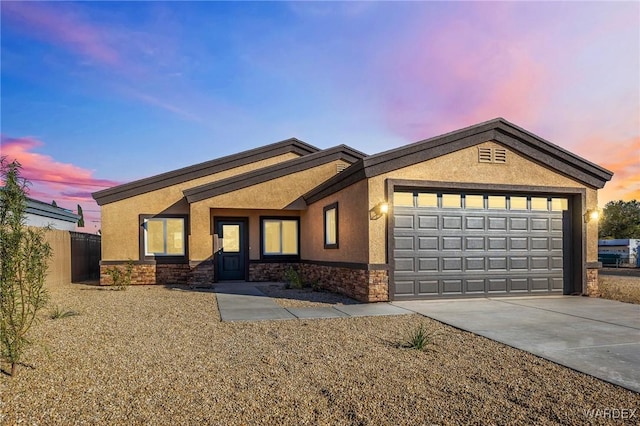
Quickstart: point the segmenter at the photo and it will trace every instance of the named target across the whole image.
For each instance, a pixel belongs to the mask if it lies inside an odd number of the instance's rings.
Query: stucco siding
[[[139,231],[138,227],[140,214],[156,214],[163,213],[186,214],[190,212],[188,204],[184,198],[183,190],[279,163],[300,157],[294,153],[287,153],[259,161],[200,178],[111,203],[102,206],[102,260],[139,260]],[[190,229],[200,229],[192,225]]]
[[[496,142],[490,141],[423,162],[376,176],[368,179],[369,200],[368,208],[372,209],[379,202],[392,195],[385,193],[386,179],[403,179],[467,183],[535,186],[540,187],[556,187],[585,188],[584,184],[562,175],[507,148],[507,160],[505,164],[483,163],[478,162],[478,148],[505,148]],[[386,263],[386,235],[385,220],[369,221],[369,263]],[[597,224],[589,224],[587,228],[587,261],[597,257]],[[596,190],[587,188],[587,208],[596,208],[597,204]]]
[[[368,229],[369,215],[365,208],[368,202],[367,182],[363,180],[310,205],[306,211],[302,212],[301,233],[302,258],[306,260],[342,262],[368,263]],[[324,216],[323,207],[338,202],[338,249],[324,249]]]

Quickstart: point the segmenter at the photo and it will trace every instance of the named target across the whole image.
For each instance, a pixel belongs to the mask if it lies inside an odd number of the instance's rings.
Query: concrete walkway
[[[247,321],[264,320],[333,318],[367,316],[396,315],[411,314],[415,313],[403,308],[387,303],[380,303],[345,305],[334,305],[330,307],[284,308],[260,291],[258,285],[242,282],[217,283],[214,288],[222,321]],[[269,283],[259,283],[264,285]]]
[[[636,305],[601,299],[572,296],[547,297],[541,297],[392,302],[394,306],[400,307],[531,353],[584,373],[640,393],[640,305]]]

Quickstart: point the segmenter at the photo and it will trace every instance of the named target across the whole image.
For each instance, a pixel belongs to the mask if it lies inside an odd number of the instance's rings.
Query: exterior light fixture
[[[381,202],[376,205],[376,212],[381,215],[387,214],[389,210],[389,204],[386,202]]]
[[[600,215],[599,211],[596,209],[588,209],[584,215],[584,222],[587,223],[598,220]]]

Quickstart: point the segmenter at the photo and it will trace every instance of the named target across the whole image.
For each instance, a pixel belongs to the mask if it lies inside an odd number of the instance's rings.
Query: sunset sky
[[[1,2],[1,155],[22,162],[24,176],[32,181],[30,196],[75,210],[78,203],[84,208],[89,233],[99,230],[99,208],[89,194],[104,188],[293,137],[324,149],[342,143],[372,154],[500,116],[615,173],[613,180],[599,193],[600,205],[615,199],[640,199],[640,2],[270,2],[266,3],[198,2]]]

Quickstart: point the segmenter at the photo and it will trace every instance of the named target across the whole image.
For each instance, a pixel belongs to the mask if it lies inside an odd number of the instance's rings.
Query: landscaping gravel
[[[268,296],[274,299],[279,306],[286,308],[317,307],[329,307],[335,305],[347,305],[360,303],[355,300],[343,295],[338,294],[325,291],[316,291],[310,288],[294,289],[287,289],[283,283],[270,283],[269,284],[255,285],[258,289]]]
[[[416,315],[380,317],[221,323],[212,292],[175,290],[158,286],[138,286],[121,292],[81,285],[68,285],[51,289],[52,303],[62,309],[78,311],[80,315],[52,320],[42,313],[42,322],[32,331],[34,345],[30,347],[15,379],[0,373],[0,424],[195,424],[229,425],[330,424],[361,425],[448,424],[604,424],[612,420],[602,417],[605,409],[639,410],[640,395],[568,369],[526,353]],[[427,352],[403,348],[399,344],[421,323],[434,339]],[[637,410],[631,419],[616,420],[614,424],[637,424],[640,414]],[[589,418],[586,410],[600,410],[599,418]]]
[[[635,276],[631,275],[627,276],[621,275],[603,275],[605,274],[599,276],[599,288],[600,296],[603,298],[629,303],[640,304],[640,276]]]

